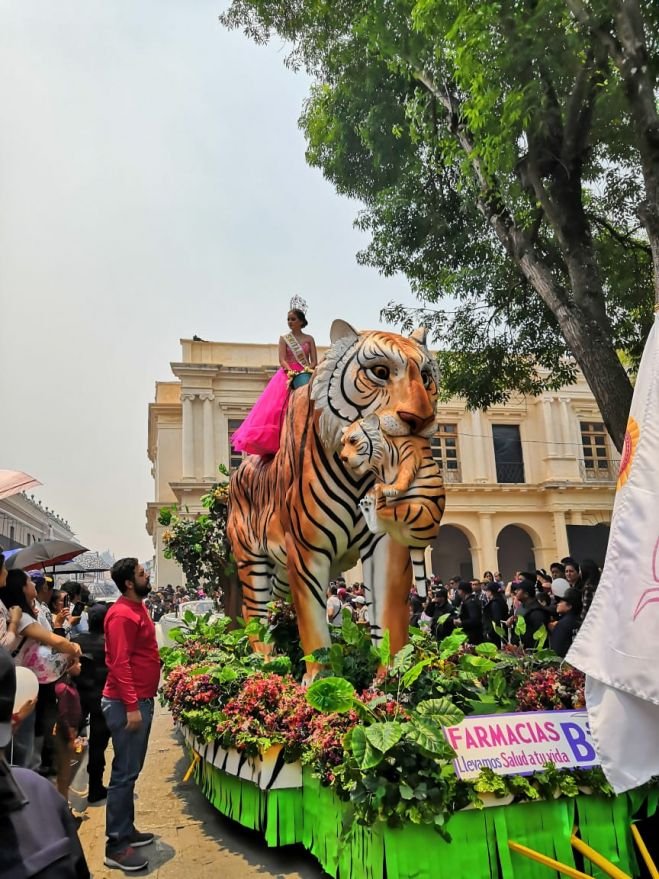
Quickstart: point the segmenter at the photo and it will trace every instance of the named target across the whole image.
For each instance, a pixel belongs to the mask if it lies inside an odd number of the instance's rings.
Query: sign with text
[[[542,770],[545,763],[552,762],[559,768],[591,768],[599,764],[589,728],[586,710],[562,710],[467,716],[459,725],[443,728],[446,738],[456,752],[454,767],[459,779],[475,779],[482,768],[488,767],[498,774],[529,774]]]

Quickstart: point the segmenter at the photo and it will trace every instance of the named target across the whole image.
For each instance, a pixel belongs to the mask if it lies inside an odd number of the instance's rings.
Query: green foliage
[[[235,570],[226,536],[228,481],[217,482],[208,493],[202,497],[202,504],[207,512],[194,517],[174,506],[162,508],[157,521],[167,529],[163,534],[165,558],[174,559],[181,567],[189,585],[202,586],[210,593],[223,587],[227,577]],[[222,464],[219,469],[221,474],[228,475]]]
[[[310,704],[319,711],[340,713],[348,711],[355,706],[355,690],[352,684],[343,678],[335,677],[326,677],[314,681],[307,690],[307,699]]]
[[[369,633],[365,628],[354,623],[348,611],[344,609],[342,627],[332,627],[331,635],[333,642],[330,648],[320,648],[302,659],[322,665],[320,676],[330,675],[343,677],[350,681],[359,693],[371,685],[381,659],[381,653],[373,645]]]
[[[371,239],[358,260],[388,276],[403,272],[423,305],[415,310],[391,303],[382,315],[406,328],[423,322],[439,344],[443,396],[463,395],[474,408],[505,402],[512,393],[535,394],[571,383],[575,375],[574,353],[592,383],[597,365],[588,355],[597,345],[622,399],[630,398],[629,383],[617,364],[616,351],[624,352],[635,369],[652,321],[652,257],[636,213],[645,196],[630,114],[628,92],[592,32],[576,24],[563,0],[523,0],[514,4],[460,2],[453,0],[378,0],[368,3],[322,3],[310,0],[233,0],[220,20],[261,43],[276,35],[290,46],[289,65],[305,68],[314,80],[300,121],[307,140],[307,159],[342,193],[364,204],[356,223]],[[644,3],[642,12],[650,45],[657,44],[657,23],[652,4]],[[614,401],[598,399],[605,418]],[[603,0],[612,18],[613,0]]]

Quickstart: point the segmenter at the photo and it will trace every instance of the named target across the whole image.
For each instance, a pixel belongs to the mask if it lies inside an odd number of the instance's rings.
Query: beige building
[[[428,571],[443,577],[482,575],[485,570],[500,570],[507,580],[518,569],[548,568],[551,562],[567,555],[603,561],[617,474],[618,458],[587,385],[583,380],[559,393],[519,399],[483,412],[467,411],[460,399],[438,406],[440,429],[432,444],[447,485],[447,507],[439,537],[427,554]],[[163,557],[162,528],[157,521],[160,508],[176,503],[193,514],[202,511],[200,499],[216,479],[218,463],[234,469],[242,458],[231,451],[230,439],[275,370],[278,360],[277,345],[237,344],[182,340],[181,361],[170,364],[175,380],[156,383],[155,400],[149,406],[148,450],[154,481],[154,500],[147,504],[147,532],[153,537],[157,585],[181,583],[181,568]]]
[[[75,540],[75,535],[68,522],[32,495],[18,493],[0,501],[0,549],[15,549],[48,539]]]

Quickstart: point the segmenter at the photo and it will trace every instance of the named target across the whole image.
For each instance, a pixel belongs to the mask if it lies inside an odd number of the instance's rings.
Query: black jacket
[[[565,657],[572,643],[574,636],[580,625],[580,615],[571,610],[569,612],[559,617],[557,624],[550,633],[549,638],[549,645],[554,652],[561,657]]]
[[[510,614],[507,602],[503,594],[497,593],[492,598],[483,608],[483,624],[484,634],[487,640],[500,646],[501,640],[494,630],[494,624],[502,628],[502,622],[509,618]]]
[[[483,604],[475,594],[471,593],[465,597],[460,607],[459,617],[464,633],[467,635],[469,643],[476,645],[482,643],[484,639],[483,634]]]
[[[30,770],[15,767],[11,769],[15,780],[29,801],[23,808],[4,814],[0,823],[0,875],[5,879],[82,879],[89,879],[90,875],[79,840],[76,827],[66,802],[49,781]]]
[[[442,606],[435,602],[432,605],[432,617],[431,632],[439,641],[450,635],[455,631],[453,624],[453,620],[456,615],[455,609],[452,603],[447,600]],[[446,614],[450,615],[443,623],[439,624],[438,620]]]
[[[534,633],[543,626],[547,626],[550,619],[550,614],[548,610],[533,599],[529,604],[524,606],[520,612],[524,618],[526,625],[525,633],[521,636],[520,641],[522,645],[525,649],[531,649],[537,647],[537,641],[533,638]]]
[[[82,699],[88,707],[90,703],[100,703],[108,672],[105,662],[105,637],[103,633],[84,632],[75,636],[70,640],[79,644],[82,652],[81,663],[81,675],[75,679],[75,684]]]

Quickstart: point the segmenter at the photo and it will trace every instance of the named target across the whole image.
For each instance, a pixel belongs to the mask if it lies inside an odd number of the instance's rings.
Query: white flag
[[[646,345],[636,383],[624,444],[605,566],[593,603],[565,661],[586,672],[586,700],[591,730],[603,770],[617,793],[639,786],[659,772],[659,312]]]

